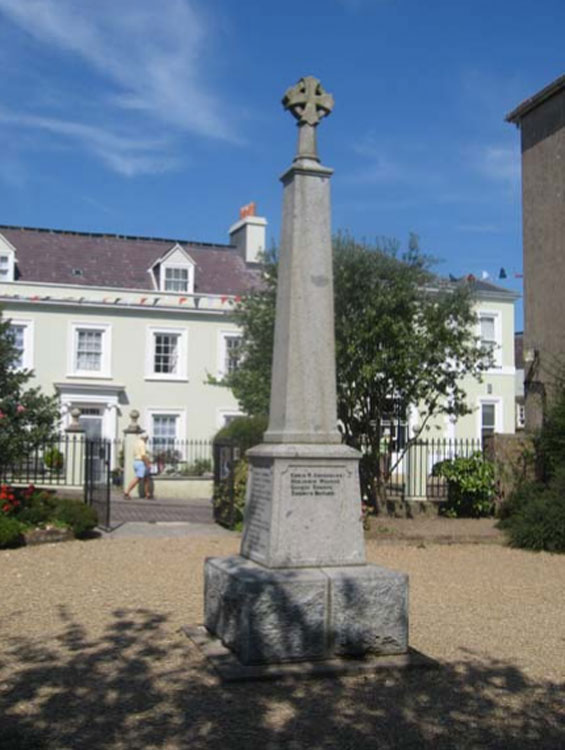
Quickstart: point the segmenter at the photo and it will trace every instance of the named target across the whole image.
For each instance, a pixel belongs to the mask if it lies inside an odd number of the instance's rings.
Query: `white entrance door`
[[[102,428],[103,418],[101,410],[99,407],[79,407],[81,410],[81,414],[78,421],[85,431],[85,437],[88,439],[101,439],[103,433]]]

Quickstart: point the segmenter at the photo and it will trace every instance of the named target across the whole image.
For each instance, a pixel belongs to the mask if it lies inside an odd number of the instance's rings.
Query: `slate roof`
[[[147,270],[176,244],[181,245],[195,262],[195,293],[238,295],[260,283],[258,269],[247,266],[234,246],[192,242],[184,240],[136,237],[9,226],[0,225],[0,233],[15,247],[17,262],[17,280],[23,282],[46,282],[50,283],[153,290],[152,276]]]
[[[502,286],[480,279],[475,279],[471,282],[474,290],[478,292],[483,292],[506,295],[515,299],[519,298],[519,294]]]

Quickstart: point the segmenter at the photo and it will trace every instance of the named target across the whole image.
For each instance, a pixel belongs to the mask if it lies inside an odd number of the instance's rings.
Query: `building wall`
[[[151,432],[151,413],[175,413],[179,415],[180,439],[210,439],[223,422],[224,417],[239,413],[238,405],[229,388],[207,384],[208,373],[217,377],[222,365],[222,334],[239,333],[230,316],[232,301],[225,296],[209,296],[202,299],[197,308],[191,295],[133,290],[113,290],[41,284],[22,284],[17,282],[0,284],[0,293],[14,296],[4,303],[4,316],[33,323],[33,367],[35,371],[33,384],[52,394],[55,384],[62,398],[66,421],[72,405],[100,407],[103,411],[105,436],[111,438],[121,437],[123,429],[129,424],[129,412],[134,408],[140,412],[140,424]],[[442,416],[431,423],[423,436],[443,438],[477,438],[481,436],[480,407],[483,402],[496,404],[496,432],[511,433],[515,431],[514,302],[493,295],[479,298],[476,304],[478,314],[495,315],[497,322],[497,366],[485,374],[481,383],[471,378],[464,379],[468,402],[474,412],[454,423]],[[71,332],[73,324],[107,325],[111,350],[108,377],[89,377],[72,375],[68,353],[72,350]],[[186,333],[186,348],[184,355],[185,376],[181,380],[156,378],[147,372],[148,332],[153,328],[175,329]],[[416,409],[411,419],[412,426],[419,422]]]
[[[495,404],[496,424],[496,433],[514,433],[516,428],[514,342],[514,301],[504,301],[494,298],[479,298],[475,304],[476,314],[494,314],[497,319],[497,338],[498,346],[495,356],[497,366],[490,369],[483,374],[481,382],[467,375],[462,384],[467,394],[467,403],[473,412],[452,423],[446,416],[438,417],[430,422],[422,437],[443,439],[448,438],[476,439],[481,437],[481,403],[491,403]],[[475,334],[480,335],[480,330],[478,326]]]
[[[529,366],[534,365],[530,384],[526,393],[526,420],[528,429],[537,428],[540,424],[545,387],[550,379],[556,356],[565,354],[565,296],[562,288],[565,277],[565,91],[561,90],[525,115],[521,121],[524,278],[524,312],[525,316],[524,347],[526,362],[526,375]],[[534,350],[539,351],[539,361],[532,360]]]
[[[112,292],[113,299],[122,295],[123,305],[94,306],[94,301],[103,299],[104,290],[88,289],[89,298],[80,304],[59,302],[65,295],[69,298],[69,288],[62,288],[29,285],[17,287],[19,296],[51,296],[50,300],[41,299],[34,302],[10,301],[3,303],[4,317],[33,324],[33,366],[35,374],[31,384],[40,386],[45,393],[53,393],[56,383],[66,412],[75,404],[103,407],[105,437],[121,437],[122,431],[129,423],[129,413],[133,408],[140,411],[140,424],[150,430],[152,410],[163,413],[179,413],[183,432],[177,436],[184,439],[210,439],[223,423],[223,416],[239,412],[238,405],[229,388],[207,384],[207,374],[217,376],[222,365],[220,360],[222,349],[220,342],[222,333],[237,333],[238,329],[231,320],[225,298],[208,298],[208,309],[180,308],[171,310],[164,305],[180,300],[179,294],[166,296],[144,292],[144,307],[135,304],[141,299],[139,292]],[[109,372],[103,377],[73,375],[70,356],[72,349],[71,333],[73,324],[106,326],[110,349]],[[174,329],[187,337],[181,370],[185,369],[185,376],[178,380],[166,376],[157,378],[148,371],[150,328]],[[159,307],[152,307],[155,299],[159,300]]]

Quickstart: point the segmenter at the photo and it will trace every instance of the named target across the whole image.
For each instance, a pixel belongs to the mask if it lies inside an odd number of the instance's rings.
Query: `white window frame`
[[[482,339],[481,318],[492,318],[494,321],[494,340],[495,346],[493,352],[493,357],[494,363],[487,372],[492,372],[499,373],[502,367],[502,323],[500,311],[482,309],[478,311],[478,334],[479,342],[482,346],[483,341]]]
[[[70,324],[69,334],[68,355],[68,377],[82,377],[95,379],[100,378],[111,378],[111,336],[112,326],[108,323],[99,323],[75,321]],[[77,366],[77,354],[78,332],[84,330],[89,330],[101,332],[101,366],[100,370],[80,370]]]
[[[23,328],[23,346],[22,365],[16,368],[17,370],[24,369],[33,369],[34,363],[34,322],[30,320],[13,318],[9,318],[8,322],[10,326],[17,326]]]
[[[193,275],[194,271],[193,266],[187,263],[186,264],[174,263],[164,263],[161,268],[161,281],[162,291],[166,291],[173,294],[188,294],[193,292]],[[187,287],[183,290],[172,290],[166,288],[166,274],[167,270],[183,270],[187,271]]]
[[[221,379],[225,377],[228,373],[226,371],[225,364],[227,356],[227,338],[239,338],[241,341],[242,333],[238,328],[233,330],[226,330],[220,331],[218,336],[217,359],[217,377]]]
[[[525,413],[525,404],[517,402],[516,405],[516,429],[520,430],[524,430],[526,422]]]
[[[148,326],[147,330],[146,349],[146,380],[173,381],[187,381],[188,328],[184,327],[174,327]],[[155,362],[155,348],[156,336],[158,334],[178,336],[177,372],[173,373],[156,373],[154,368]]]
[[[7,282],[11,282],[15,281],[15,268],[16,262],[15,249],[4,236],[0,234],[0,257],[6,257],[8,262],[6,266],[7,270],[6,276],[0,276],[0,283]]]
[[[494,433],[501,433],[504,431],[503,426],[504,422],[503,417],[503,400],[501,397],[489,396],[479,398],[477,402],[478,406],[477,413],[477,435],[480,440],[482,437],[482,406],[490,404],[494,405],[495,409],[495,420]]]
[[[176,434],[175,439],[179,441],[183,441],[187,440],[186,431],[186,410],[181,408],[171,407],[166,406],[162,407],[156,407],[152,406],[145,409],[145,427],[151,439],[154,439],[153,430],[153,418],[156,416],[171,416],[176,418]]]

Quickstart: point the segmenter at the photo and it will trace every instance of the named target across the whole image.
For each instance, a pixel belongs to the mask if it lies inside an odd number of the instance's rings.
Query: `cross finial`
[[[298,120],[300,125],[305,124],[316,126],[323,117],[329,115],[334,105],[334,100],[332,95],[324,91],[319,80],[312,76],[307,76],[300,79],[297,84],[287,89],[282,101],[284,108],[290,111]]]

